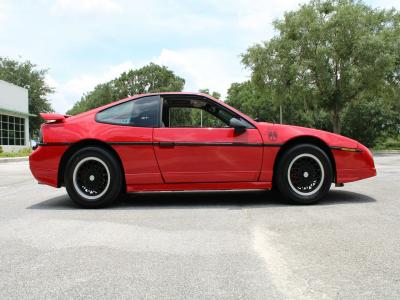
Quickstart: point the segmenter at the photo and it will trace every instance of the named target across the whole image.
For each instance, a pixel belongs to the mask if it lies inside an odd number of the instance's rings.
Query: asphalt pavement
[[[348,184],[341,188],[334,188],[318,206],[295,206],[282,203],[278,194],[261,191],[222,192],[183,192],[147,193],[131,195],[113,207],[99,210],[87,210],[76,207],[69,199],[64,189],[57,189],[37,184],[31,175],[27,162],[13,162],[0,164],[0,299],[42,299],[46,298],[125,299],[400,299],[400,154],[375,156],[379,176],[362,181]]]

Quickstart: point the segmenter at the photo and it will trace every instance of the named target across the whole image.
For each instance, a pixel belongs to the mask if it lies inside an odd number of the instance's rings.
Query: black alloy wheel
[[[67,191],[72,200],[79,205],[88,208],[95,208],[104,207],[114,202],[120,194],[123,180],[120,167],[114,156],[108,151],[99,147],[86,147],[79,150],[69,159],[64,176],[64,180]]]
[[[333,172],[330,160],[326,153],[320,148],[311,144],[299,144],[289,149],[283,154],[278,162],[276,170],[276,183],[279,190],[286,200],[298,204],[310,204],[318,202],[329,190],[333,179]]]

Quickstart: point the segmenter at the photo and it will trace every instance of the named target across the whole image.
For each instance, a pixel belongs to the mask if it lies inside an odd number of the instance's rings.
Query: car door
[[[196,183],[219,182],[246,182],[257,181],[260,173],[263,151],[261,134],[255,127],[246,121],[242,120],[247,128],[244,132],[238,133],[232,128],[228,127],[227,120],[233,117],[241,118],[221,105],[211,100],[201,99],[188,99],[187,97],[171,99],[171,96],[163,99],[162,120],[165,127],[155,128],[153,134],[154,148],[156,156],[165,183]]]
[[[98,139],[107,143],[116,151],[121,160],[124,170],[126,183],[129,190],[129,185],[146,184],[159,184],[163,183],[162,177],[155,156],[153,145],[153,131],[154,127],[158,127],[160,122],[160,96],[156,95],[151,95],[138,98],[112,106],[101,111],[96,114],[96,122],[98,123],[89,130],[93,131],[89,134],[95,139]]]

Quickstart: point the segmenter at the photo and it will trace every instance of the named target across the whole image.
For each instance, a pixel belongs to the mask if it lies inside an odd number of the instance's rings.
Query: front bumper
[[[344,183],[356,181],[376,176],[377,174],[376,169],[374,168],[369,168],[367,169],[338,169],[337,172],[337,176],[336,183]]]
[[[345,151],[338,149],[333,149],[332,151],[335,159],[336,167],[336,183],[344,183],[351,182],[372,177],[377,175],[372,153],[369,149],[358,142],[357,147],[357,151]]]

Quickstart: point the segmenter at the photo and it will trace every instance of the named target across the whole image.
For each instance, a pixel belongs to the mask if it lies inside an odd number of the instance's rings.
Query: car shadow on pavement
[[[115,204],[107,209],[114,210],[121,210],[158,209],[174,209],[213,208],[236,209],[255,207],[296,207],[296,205],[286,203],[279,194],[273,191],[203,191],[199,192],[163,192],[141,193],[128,194]],[[318,203],[317,206],[326,205],[359,204],[376,202],[375,198],[359,193],[341,190],[331,190],[325,198]],[[81,208],[74,204],[66,194],[61,196],[55,197],[33,205],[26,209],[58,210],[79,209]]]

